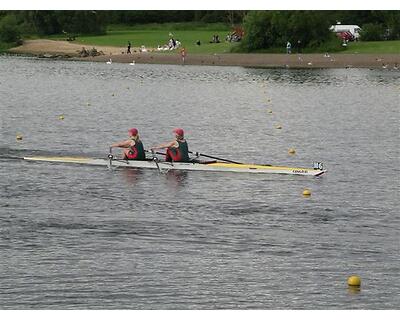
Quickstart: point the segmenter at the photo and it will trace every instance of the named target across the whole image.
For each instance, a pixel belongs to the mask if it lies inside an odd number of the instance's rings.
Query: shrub
[[[303,52],[305,53],[322,52],[320,53],[329,52],[327,53],[337,52],[345,50],[345,47],[342,46],[342,40],[337,37],[333,32],[327,41],[320,43],[318,42],[314,43],[310,43],[309,46],[304,49]]]
[[[377,24],[368,23],[368,24],[363,25],[362,30],[360,33],[361,40],[366,41],[378,41],[383,40],[384,35],[385,33],[385,29],[383,25]]]

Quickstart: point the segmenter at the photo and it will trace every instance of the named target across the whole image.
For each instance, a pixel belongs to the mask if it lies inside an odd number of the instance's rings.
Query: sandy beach
[[[38,39],[36,40],[27,40],[20,46],[13,48],[9,49],[9,52],[19,54],[42,55],[46,54],[55,55],[65,55],[73,57],[77,57],[80,50],[84,47],[88,50],[95,47],[91,45],[86,45],[64,41],[59,41],[44,39]],[[126,49],[125,48],[104,46],[95,46],[97,51],[102,51],[106,55],[115,54],[119,54]]]
[[[240,54],[236,53],[214,54],[192,54],[188,53],[184,64],[193,65],[241,66],[248,67],[281,68],[349,68],[397,68],[400,64],[400,54],[347,54],[343,53],[331,54],[265,54],[261,53],[253,54]],[[9,53],[35,55],[39,56],[69,58],[86,61],[106,62],[112,57],[112,62],[126,63],[130,63],[134,60],[137,63],[172,64],[182,64],[182,60],[179,52],[160,53],[158,52],[147,52],[128,54],[123,53],[126,49],[122,47],[108,47],[98,46],[94,47],[99,51],[103,51],[104,55],[93,57],[80,58],[77,52],[83,48],[90,49],[93,47],[64,41],[44,40],[26,40],[23,45],[10,49]]]

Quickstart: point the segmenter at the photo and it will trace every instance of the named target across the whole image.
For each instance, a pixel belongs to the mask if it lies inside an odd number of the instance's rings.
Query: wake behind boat
[[[321,163],[315,163],[313,168],[294,167],[256,164],[234,163],[219,161],[202,161],[195,158],[189,162],[175,162],[161,161],[155,157],[145,160],[136,160],[116,159],[110,154],[108,159],[84,157],[43,156],[31,156],[23,157],[24,160],[31,161],[35,161],[59,163],[66,163],[110,167],[121,167],[136,168],[157,169],[161,171],[177,170],[192,171],[232,172],[239,173],[251,173],[268,174],[273,173],[309,176],[319,176],[327,172],[323,168]]]

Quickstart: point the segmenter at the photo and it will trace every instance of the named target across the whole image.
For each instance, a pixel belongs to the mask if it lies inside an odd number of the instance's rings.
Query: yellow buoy
[[[114,93],[111,95],[114,96]]]
[[[16,136],[16,140],[19,141],[23,139],[22,135],[18,134]]]
[[[59,120],[64,120],[64,115],[60,115],[59,118]]]
[[[361,285],[361,281],[360,277],[356,275],[353,275],[349,277],[347,281],[348,285],[354,287],[360,287]]]
[[[311,191],[308,189],[304,189],[302,194],[304,195],[302,196],[309,197],[311,196]]]
[[[271,114],[272,112],[272,110],[268,109],[267,112]]]
[[[293,148],[289,148],[288,152],[290,155],[294,155],[296,152],[297,151]]]
[[[278,129],[282,129],[282,126],[280,125],[276,125],[275,128]]]
[[[87,104],[87,106],[90,106],[91,105],[88,101]]]

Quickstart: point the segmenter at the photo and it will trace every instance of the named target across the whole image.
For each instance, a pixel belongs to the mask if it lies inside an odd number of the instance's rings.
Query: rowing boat
[[[131,161],[119,159],[104,159],[84,157],[63,157],[32,156],[22,158],[28,161],[38,161],[60,163],[67,163],[98,166],[107,166],[135,168],[140,168],[157,169],[161,171],[177,170],[192,171],[232,172],[245,173],[251,173],[268,174],[272,173],[308,176],[320,176],[326,172],[321,165],[314,166],[314,168],[305,168],[269,165],[251,164],[232,163],[216,161],[202,162],[201,161],[184,163],[182,162],[165,162],[152,159],[144,161]]]

